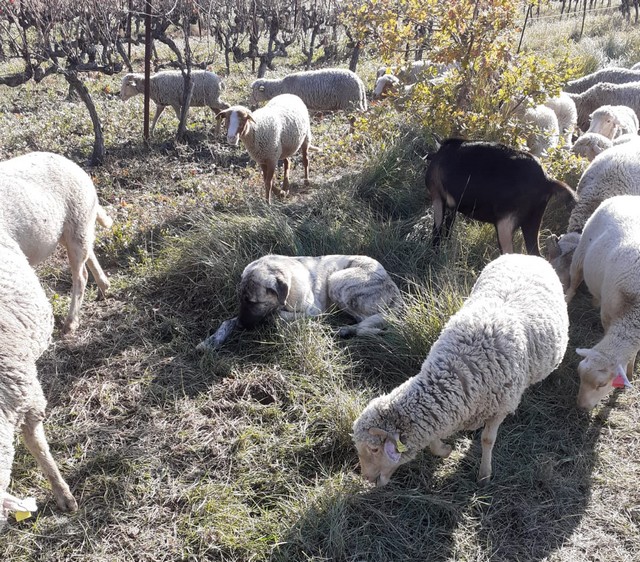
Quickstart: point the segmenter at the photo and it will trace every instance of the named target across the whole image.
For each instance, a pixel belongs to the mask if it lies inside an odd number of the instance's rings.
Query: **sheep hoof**
[[[491,478],[491,474],[485,475],[479,474],[477,480],[477,485],[480,487],[486,487],[489,483]]]
[[[78,510],[78,505],[76,500],[73,496],[70,491],[67,491],[62,493],[56,497],[56,503],[60,510],[64,512],[74,512]]]
[[[71,335],[77,330],[79,323],[77,320],[68,320],[70,319],[66,320],[61,330],[62,335]]]

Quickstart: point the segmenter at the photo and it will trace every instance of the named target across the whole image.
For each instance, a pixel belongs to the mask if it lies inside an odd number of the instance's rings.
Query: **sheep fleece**
[[[485,267],[463,307],[449,320],[422,366],[420,373],[386,395],[373,400],[354,424],[354,439],[379,446],[379,438],[369,435],[368,428],[375,427],[399,432],[407,449],[403,462],[411,459],[434,438],[443,438],[458,430],[477,428],[498,413],[511,413],[515,411],[526,388],[548,376],[562,361],[568,342],[568,317],[561,284],[551,266],[541,257],[510,254],[500,257]]]

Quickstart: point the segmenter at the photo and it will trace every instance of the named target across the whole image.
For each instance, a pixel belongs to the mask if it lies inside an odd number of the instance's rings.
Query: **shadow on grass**
[[[449,459],[441,460],[424,451],[416,460],[400,468],[388,486],[380,489],[369,488],[355,477],[327,483],[310,505],[303,505],[291,517],[289,529],[274,550],[272,561],[317,559],[355,561],[443,560],[542,561],[568,543],[585,514],[591,496],[592,474],[598,457],[596,447],[618,395],[616,390],[594,416],[581,411],[575,406],[577,387],[575,345],[592,344],[598,338],[597,315],[587,304],[588,296],[583,294],[571,311],[571,342],[564,362],[555,373],[527,391],[518,410],[501,425],[494,450],[492,482],[479,488],[475,481],[481,458],[480,432],[455,434],[452,441],[455,450]]]

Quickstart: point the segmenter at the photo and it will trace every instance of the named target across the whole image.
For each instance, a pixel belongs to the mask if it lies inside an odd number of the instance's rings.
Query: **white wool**
[[[562,361],[568,342],[568,317],[561,284],[551,266],[540,257],[507,253],[486,266],[461,309],[449,319],[438,339],[433,345],[419,373],[391,392],[370,402],[353,425],[354,440],[359,451],[363,475],[384,485],[397,467],[415,458],[419,451],[428,446],[445,457],[448,448],[439,441],[460,430],[490,425],[516,410],[524,392],[529,386],[547,377]],[[485,453],[483,445],[483,461],[480,473],[481,480],[490,476],[490,448]]]
[[[583,279],[600,310],[605,335],[593,348],[576,350],[584,358],[578,368],[581,380],[578,403],[581,408],[590,409],[612,389],[611,382],[619,373],[630,377],[640,345],[640,195],[625,195],[610,198],[602,202],[586,223],[581,237],[573,256],[570,272],[570,284],[567,294],[567,301],[571,300]]]
[[[576,155],[581,156],[591,161],[602,152],[612,147],[614,142],[600,133],[592,132],[587,132],[580,136],[573,145],[572,150]]]
[[[45,152],[33,152],[0,163],[0,226],[0,230],[17,243],[31,265],[35,266],[51,255],[60,242],[64,245],[70,258],[72,278],[72,299],[64,330],[73,331],[78,326],[78,315],[86,284],[85,264],[90,268],[103,294],[110,285],[93,252],[96,220],[108,228],[113,223],[99,203],[96,191],[90,176],[75,163],[62,156]]]
[[[257,103],[267,101],[281,94],[293,94],[301,98],[309,110],[329,111],[334,110],[350,110],[367,111],[366,93],[364,83],[355,73],[345,69],[329,68],[326,69],[307,71],[290,74],[280,79],[268,79],[262,78],[254,81],[251,86],[252,92],[252,102]]]
[[[635,111],[631,108],[623,105],[606,105],[600,107],[592,113],[590,125],[588,132],[598,133],[612,139],[625,134],[637,134],[639,125]]]

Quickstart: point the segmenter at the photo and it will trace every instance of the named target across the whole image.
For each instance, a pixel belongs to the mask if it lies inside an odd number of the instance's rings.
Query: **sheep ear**
[[[369,435],[380,437],[385,439],[389,437],[389,433],[386,431],[380,428],[376,427],[370,427],[368,431]]]
[[[230,114],[230,110],[228,109],[219,111],[215,118],[218,120],[225,118]]]
[[[387,457],[395,464],[399,463],[401,458],[401,453],[398,448],[398,438],[397,434],[389,435],[384,444],[384,450]]]
[[[254,120],[253,116],[251,112],[248,112],[247,115],[247,120],[253,122],[251,123],[255,123],[255,118]]]
[[[549,260],[553,260],[561,255],[561,250],[558,242],[558,238],[555,234],[551,234],[546,240],[546,246]]]
[[[596,352],[595,353],[592,349],[582,348],[576,348],[576,353],[580,356],[586,358],[592,358],[595,356]]]

